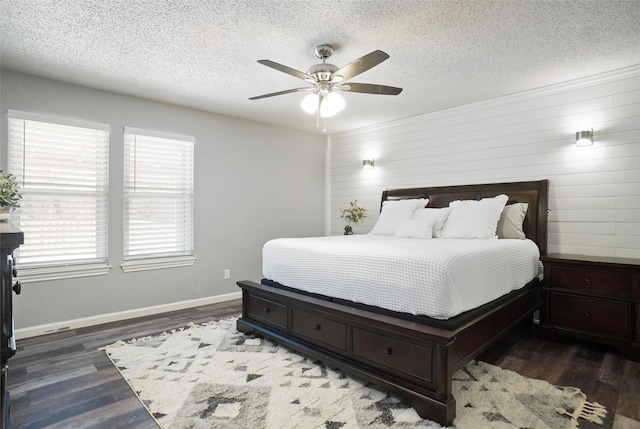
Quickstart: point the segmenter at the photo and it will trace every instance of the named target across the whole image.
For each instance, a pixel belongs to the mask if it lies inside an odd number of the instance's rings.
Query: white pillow
[[[445,208],[425,208],[417,210],[414,214],[414,219],[419,220],[429,220],[433,222],[433,237],[437,238],[441,236],[441,233],[445,223],[452,209],[446,206]]]
[[[511,239],[525,239],[526,236],[523,230],[523,224],[528,208],[528,203],[517,203],[505,206],[498,222],[496,233],[498,238]]]
[[[460,200],[451,202],[449,206],[452,210],[444,226],[441,237],[444,238],[496,238],[496,233],[497,223],[508,199],[507,195],[502,194],[492,198],[485,198],[481,200]]]
[[[393,237],[415,238],[424,239],[431,239],[433,235],[433,229],[434,221],[429,219],[412,219],[401,221]]]
[[[418,208],[426,206],[428,203],[428,199],[408,199],[404,200],[398,200],[386,201],[383,203],[382,210],[378,219],[371,232],[371,234],[380,235],[393,235],[396,231],[400,222],[404,220],[409,220],[413,218],[413,214]]]

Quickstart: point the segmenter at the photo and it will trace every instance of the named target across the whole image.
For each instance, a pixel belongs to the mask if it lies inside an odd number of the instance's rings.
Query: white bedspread
[[[434,239],[425,240],[366,234],[361,235],[302,238],[288,238],[271,240],[263,247],[263,273],[266,278],[297,289],[416,315],[425,315],[439,319],[447,319],[491,301],[511,291],[522,287],[534,278],[542,275],[542,265],[539,260],[539,251],[535,243],[529,240]]]

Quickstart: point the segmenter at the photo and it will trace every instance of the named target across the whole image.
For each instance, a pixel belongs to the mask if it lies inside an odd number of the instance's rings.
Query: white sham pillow
[[[396,231],[401,221],[412,219],[415,211],[419,208],[426,206],[428,203],[428,199],[408,199],[404,200],[398,200],[386,201],[383,203],[382,210],[378,219],[371,232],[371,234],[378,235],[393,235]]]
[[[424,208],[416,210],[413,218],[416,220],[428,220],[433,222],[433,237],[437,238],[441,236],[442,230],[447,219],[451,211],[451,207],[447,207],[443,208]]]
[[[505,206],[498,221],[496,233],[499,239],[525,239],[526,236],[523,230],[523,224],[528,208],[528,203],[516,203]]]
[[[411,219],[409,220],[404,220],[400,222],[398,227],[393,235],[396,237],[410,238],[425,239],[431,239],[433,236],[433,229],[434,221],[429,219]]]
[[[452,209],[444,226],[441,237],[444,238],[476,238],[481,239],[496,238],[496,230],[498,221],[508,199],[507,195],[502,194],[492,198],[484,198],[480,200],[460,200],[451,202],[448,206]]]

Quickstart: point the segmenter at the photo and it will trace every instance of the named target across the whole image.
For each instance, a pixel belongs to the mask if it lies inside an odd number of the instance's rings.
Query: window
[[[191,265],[196,261],[193,256],[194,242],[193,200],[194,196],[194,138],[129,128],[125,128],[124,161],[124,257],[123,271],[129,271]]]
[[[17,261],[22,270],[21,277],[26,276],[30,281],[91,275],[104,274],[108,271],[107,260],[107,223],[109,126],[100,124],[91,124],[14,111],[8,111],[8,171],[15,175],[21,185],[22,203],[11,218],[25,233],[25,242],[17,251]]]

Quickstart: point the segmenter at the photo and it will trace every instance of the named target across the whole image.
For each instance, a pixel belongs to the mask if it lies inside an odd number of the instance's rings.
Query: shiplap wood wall
[[[346,208],[354,198],[367,206],[367,218],[354,229],[356,233],[368,233],[377,219],[382,189],[395,188],[550,179],[549,251],[590,255],[640,258],[640,65],[588,78],[414,117],[372,127],[329,136],[328,162],[328,234],[341,234],[345,223],[340,217],[340,208]],[[575,144],[575,132],[592,128],[594,132],[594,146],[579,148]],[[375,159],[375,169],[362,169],[362,159]]]

